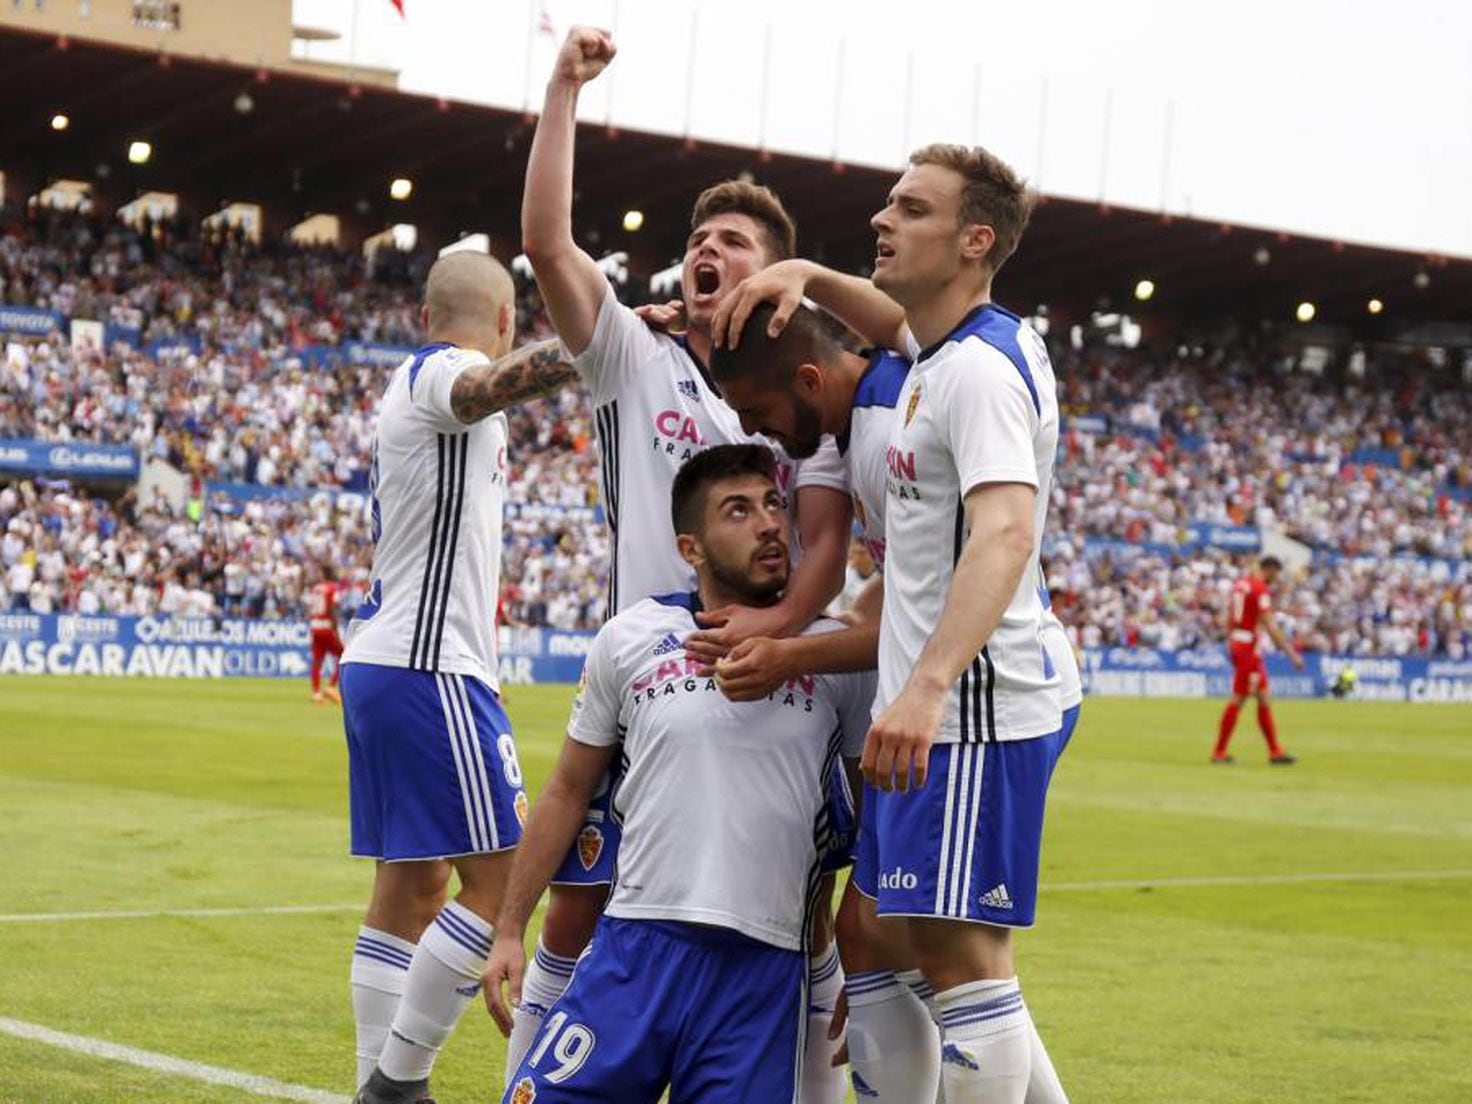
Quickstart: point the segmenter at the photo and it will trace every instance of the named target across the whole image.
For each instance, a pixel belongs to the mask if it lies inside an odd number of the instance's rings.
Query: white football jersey
[[[476,676],[498,690],[494,618],[499,590],[503,508],[507,478],[507,421],[500,412],[467,427],[456,418],[450,406],[451,384],[468,367],[490,363],[482,353],[438,342],[420,348],[395,371],[382,400],[374,443],[370,481],[375,547],[369,593],[349,625],[343,661]]]
[[[869,364],[855,388],[848,432],[836,443],[844,460],[857,520],[869,551],[880,571],[884,570],[886,548],[885,537],[886,455],[894,422],[894,409],[910,368],[908,360],[897,353],[881,350],[870,354]]]
[[[567,731],[569,738],[595,747],[622,744],[623,775],[613,796],[612,814],[623,827],[616,876],[606,913],[620,918],[675,920],[730,928],[773,946],[800,950],[807,933],[806,910],[818,878],[820,849],[829,830],[825,789],[836,757],[861,755],[868,724],[874,677],[868,673],[800,677],[759,702],[729,702],[712,679],[699,677],[681,642],[695,627],[696,595],[681,593],[640,601],[604,625],[591,646]],[[806,632],[836,631],[840,623],[819,619]]]
[[[886,459],[886,586],[880,637],[878,694],[874,705],[876,717],[899,695],[938,622],[951,585],[954,565],[967,537],[962,500],[967,492],[986,483],[1022,483],[1034,489],[1034,542],[1030,558],[1001,622],[950,692],[936,742],[947,743],[1027,739],[1058,731],[1062,712],[1058,667],[1043,643],[1039,558],[1058,436],[1058,413],[1054,374],[1042,339],[1018,317],[991,303],[972,311],[946,338],[918,355],[900,393]]]
[[[609,606],[610,617],[648,596],[694,589],[695,574],[678,552],[674,537],[670,503],[673,478],[685,460],[708,447],[722,444],[771,442],[744,434],[737,416],[714,389],[706,371],[681,338],[652,331],[633,311],[619,303],[610,288],[600,309],[591,343],[573,362],[592,397],[600,462],[599,491],[612,537]],[[842,461],[831,438],[827,438],[813,458],[796,464],[778,448],[777,484],[793,510],[798,487],[823,485],[847,494]],[[795,562],[799,552],[796,529],[790,541]]]

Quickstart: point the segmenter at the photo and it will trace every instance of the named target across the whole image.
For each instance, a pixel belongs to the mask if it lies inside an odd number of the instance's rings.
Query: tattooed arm
[[[563,359],[558,339],[551,339],[529,344],[513,351],[490,364],[475,366],[461,373],[452,385],[450,398],[453,414],[464,424],[473,424],[508,407],[556,393],[578,377],[575,369]]]

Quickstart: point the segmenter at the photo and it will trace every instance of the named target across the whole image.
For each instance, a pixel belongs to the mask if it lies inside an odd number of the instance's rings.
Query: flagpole
[[[533,57],[538,21],[537,14],[539,0],[528,0],[526,47],[524,83],[524,100],[523,113],[530,116],[532,110]]]
[[[605,127],[611,130],[613,126],[613,114],[614,98],[617,76],[621,69],[617,66],[612,66],[607,72]],[[620,4],[618,0],[613,0],[612,15],[609,28],[615,44],[620,42],[619,29]]]

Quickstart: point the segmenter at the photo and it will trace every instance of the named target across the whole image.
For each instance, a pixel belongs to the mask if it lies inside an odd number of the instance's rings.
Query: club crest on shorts
[[[604,844],[604,838],[601,830],[592,825],[586,825],[579,833],[577,839],[577,847],[579,859],[585,871],[591,871],[601,855]]]
[[[904,418],[904,426],[908,427],[912,420],[915,414],[920,401],[921,393],[918,384],[912,392],[908,402]]]
[[[533,1104],[536,1097],[536,1086],[530,1077],[523,1077],[513,1088],[510,1099],[511,1104]]]
[[[529,812],[529,803],[524,791],[518,791],[514,800],[514,810],[519,824],[524,826]]]

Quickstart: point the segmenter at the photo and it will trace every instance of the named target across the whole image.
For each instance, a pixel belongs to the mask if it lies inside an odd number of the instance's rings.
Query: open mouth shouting
[[[706,262],[698,262],[693,269],[694,283],[695,283],[693,299],[698,302],[710,302],[720,290],[721,282],[720,270],[713,264]]]

